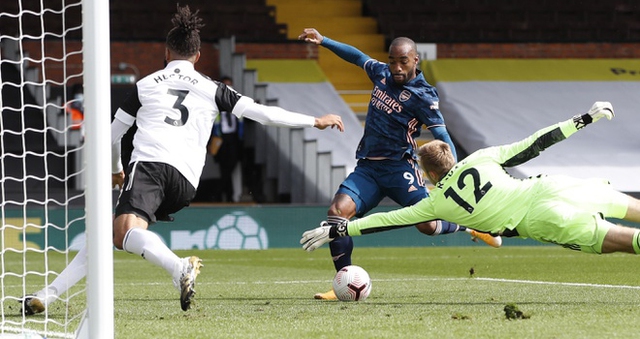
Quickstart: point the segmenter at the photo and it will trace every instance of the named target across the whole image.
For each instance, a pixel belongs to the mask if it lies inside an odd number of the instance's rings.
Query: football
[[[350,265],[339,270],[336,274],[333,281],[333,289],[338,299],[342,301],[364,301],[369,295],[371,291],[372,285],[369,275],[362,267],[354,265]]]

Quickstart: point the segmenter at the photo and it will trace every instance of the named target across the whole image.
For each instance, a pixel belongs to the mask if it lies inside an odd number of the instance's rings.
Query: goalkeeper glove
[[[591,108],[587,113],[581,115],[577,115],[573,117],[573,121],[576,129],[580,130],[589,124],[597,121],[603,117],[606,117],[609,121],[614,117],[614,113],[613,108],[610,102],[595,102]]]
[[[317,228],[304,232],[300,241],[304,250],[310,252],[333,240],[337,237],[348,236],[347,229],[348,220],[347,222],[346,220],[337,225],[331,225],[326,221],[322,221]]]
[[[615,116],[614,112],[611,102],[595,102],[591,108],[588,113],[591,117],[593,122],[597,121],[603,117],[605,117],[610,120]]]

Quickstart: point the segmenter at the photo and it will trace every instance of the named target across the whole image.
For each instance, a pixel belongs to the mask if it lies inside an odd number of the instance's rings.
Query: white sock
[[[139,255],[150,262],[165,269],[172,277],[176,277],[176,273],[179,277],[179,272],[182,267],[181,259],[167,247],[158,235],[150,231],[138,228],[133,228],[128,231],[123,242],[123,249],[128,252]]]
[[[51,284],[35,294],[40,299],[41,299],[45,307],[56,300],[60,296],[86,276],[86,269],[87,257],[86,244],[84,245],[72,260],[54,280]]]

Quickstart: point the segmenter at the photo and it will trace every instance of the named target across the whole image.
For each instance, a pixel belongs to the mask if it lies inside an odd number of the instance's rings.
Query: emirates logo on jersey
[[[383,89],[382,89],[377,86],[376,85],[372,92],[371,103],[372,107],[385,112],[388,114],[392,114],[394,112],[402,112],[403,106],[398,102]]]
[[[399,98],[400,102],[404,102],[410,99],[411,95],[410,91],[404,90],[400,93]]]

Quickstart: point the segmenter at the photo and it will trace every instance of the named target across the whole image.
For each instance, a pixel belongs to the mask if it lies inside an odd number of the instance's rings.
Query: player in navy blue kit
[[[415,139],[420,136],[422,125],[426,126],[436,139],[442,140],[455,150],[438,107],[439,99],[436,89],[426,82],[422,73],[417,67],[419,60],[414,41],[405,37],[395,38],[389,48],[389,62],[385,63],[375,60],[352,46],[332,40],[321,35],[315,28],[305,28],[299,39],[325,47],[343,59],[364,69],[374,86],[372,92],[365,123],[364,134],[359,144],[356,154],[358,161],[355,169],[338,188],[327,214],[327,223],[336,224],[354,217],[361,217],[379,204],[384,197],[388,197],[403,206],[410,206],[428,196],[415,153],[417,146]],[[461,231],[465,231],[494,247],[501,246],[501,237],[496,237],[445,221],[437,220],[414,225],[421,232],[433,236]],[[350,264],[353,245],[351,237],[339,237],[330,242],[330,249],[336,271]],[[331,291],[314,295],[315,299],[336,300],[335,292]]]

